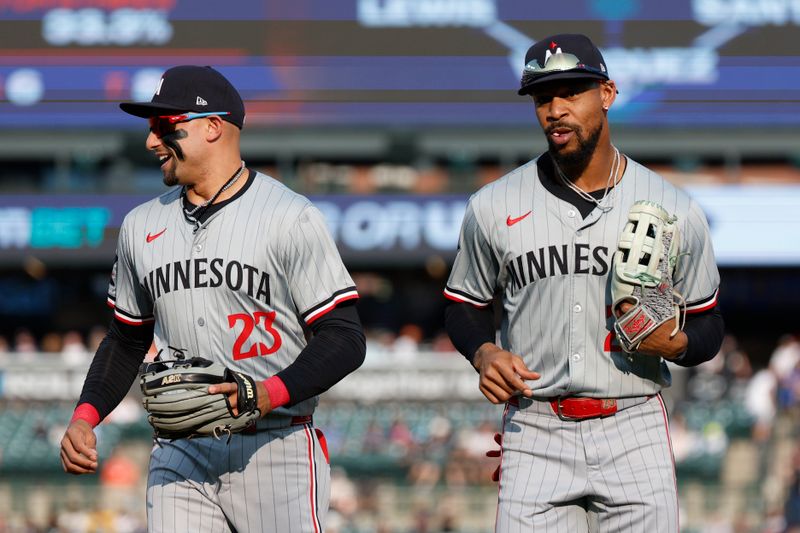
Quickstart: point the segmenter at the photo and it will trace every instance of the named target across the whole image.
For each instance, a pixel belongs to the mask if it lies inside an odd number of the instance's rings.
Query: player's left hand
[[[211,385],[208,390],[209,394],[216,394],[220,393],[228,395],[228,399],[233,411],[234,415],[238,417],[237,399],[238,387],[236,383],[227,382],[215,385]],[[263,418],[271,409],[271,405],[268,393],[262,381],[256,381],[258,408]]]
[[[648,355],[658,356],[668,360],[675,359],[687,350],[688,342],[688,336],[682,331],[678,331],[677,335],[671,336],[674,326],[673,322],[669,321],[662,324],[654,330],[644,339],[635,351]],[[629,303],[622,303],[617,311],[617,316],[620,316],[628,311],[633,305]]]

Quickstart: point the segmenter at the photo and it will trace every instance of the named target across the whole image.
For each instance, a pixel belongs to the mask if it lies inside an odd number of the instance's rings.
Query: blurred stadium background
[[[611,113],[613,135],[619,150],[657,170],[695,196],[708,214],[722,277],[721,303],[729,332],[719,357],[693,370],[674,369],[674,386],[667,392],[679,478],[683,532],[778,532],[800,528],[798,413],[800,378],[797,305],[800,300],[800,4],[792,0],[576,0],[549,3],[506,0],[239,0],[224,3],[206,0],[0,0],[0,532],[130,532],[143,530],[146,466],[151,440],[135,390],[99,429],[101,473],[76,479],[62,474],[57,449],[92,354],[111,319],[104,299],[119,224],[129,208],[164,191],[156,160],[144,151],[145,124],[117,110],[118,100],[149,99],[162,70],[181,63],[217,66],[242,92],[248,107],[242,154],[248,165],[269,174],[312,198],[323,210],[361,293],[360,312],[370,340],[365,367],[324,395],[316,420],[331,444],[333,475],[330,533],[492,531],[497,488],[489,479],[495,463],[485,457],[502,412],[478,394],[475,374],[452,347],[442,329],[443,289],[467,195],[545,149],[530,103],[514,94],[526,48],[535,40],[560,32],[585,32],[601,45],[621,94]]]

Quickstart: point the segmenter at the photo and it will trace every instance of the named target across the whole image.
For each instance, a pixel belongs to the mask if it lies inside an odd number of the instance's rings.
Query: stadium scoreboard
[[[515,95],[525,52],[532,43],[552,33],[586,32],[600,45],[621,93],[611,119],[624,125],[665,128],[695,124],[720,127],[796,125],[800,119],[796,88],[800,83],[800,3],[794,0],[676,0],[668,3],[639,0],[580,0],[548,3],[505,0],[241,0],[223,3],[207,0],[0,0],[0,128],[136,128],[140,123],[117,110],[117,101],[149,99],[163,70],[177,64],[209,64],[221,70],[241,91],[246,101],[249,127],[348,125],[397,126],[522,126],[533,120],[528,99]]]

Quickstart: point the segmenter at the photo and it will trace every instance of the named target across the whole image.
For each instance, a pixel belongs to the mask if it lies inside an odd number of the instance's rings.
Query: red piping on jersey
[[[359,295],[356,293],[342,295],[336,298],[329,304],[321,308],[314,313],[313,313],[306,319],[306,323],[309,325],[335,308],[339,304],[345,301],[359,298]]]
[[[446,298],[453,301],[460,303],[466,303],[480,309],[487,307],[490,304],[486,303],[481,305],[466,299],[460,298],[454,294],[450,293],[446,290],[442,292]]]
[[[499,470],[498,489],[498,504],[496,509],[495,526],[495,533],[497,530],[497,523],[499,518],[500,502],[500,484],[502,480],[502,462],[503,458],[502,447],[501,443],[500,458]],[[504,433],[506,422],[510,407],[510,403],[506,403],[502,417],[501,422],[501,442],[503,442],[505,437]]]
[[[691,314],[703,312],[711,309],[716,306],[718,300],[718,296],[719,290],[717,289],[711,299],[708,303],[704,304],[700,307],[695,308],[691,308],[687,307],[686,313]]]
[[[315,432],[321,449],[325,457],[327,464],[330,464],[329,452],[326,438],[321,430],[315,427]]]
[[[309,497],[311,512],[312,523],[314,524],[314,529],[315,533],[320,533],[320,526],[317,514],[316,501],[316,493],[317,489],[316,482],[316,465],[313,450],[313,437],[307,423],[304,427],[304,431],[307,437],[308,441],[307,449],[308,453],[310,467],[309,492]]]
[[[114,316],[119,321],[129,325],[138,326],[145,324],[154,322],[155,318],[153,317],[138,319],[127,318],[123,316],[120,312],[116,310],[115,302],[109,297],[106,302],[109,307],[115,311]]]
[[[680,523],[680,508],[677,501],[677,496],[678,492],[677,485],[676,469],[673,448],[672,449],[671,435],[669,429],[669,425],[666,407],[664,404],[660,393],[656,395],[659,402],[661,409],[667,437],[667,442],[669,446],[671,460],[672,462],[672,472],[676,498],[676,520],[679,525]],[[678,525],[678,533],[680,529]]]
[[[77,420],[83,420],[90,424],[92,428],[96,427],[100,422],[101,418],[96,408],[91,404],[84,402],[77,406],[69,423],[71,423]]]
[[[154,322],[154,318],[141,319],[137,321],[129,319],[123,317],[118,313],[115,312],[115,318],[121,322],[129,325],[138,326]]]

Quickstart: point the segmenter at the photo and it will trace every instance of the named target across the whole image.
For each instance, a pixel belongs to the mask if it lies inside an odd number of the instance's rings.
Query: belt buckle
[[[556,401],[557,408],[556,413],[560,420],[564,421],[568,421],[579,420],[579,418],[574,417],[570,417],[564,414],[562,410],[562,403],[563,397],[559,396]]]

